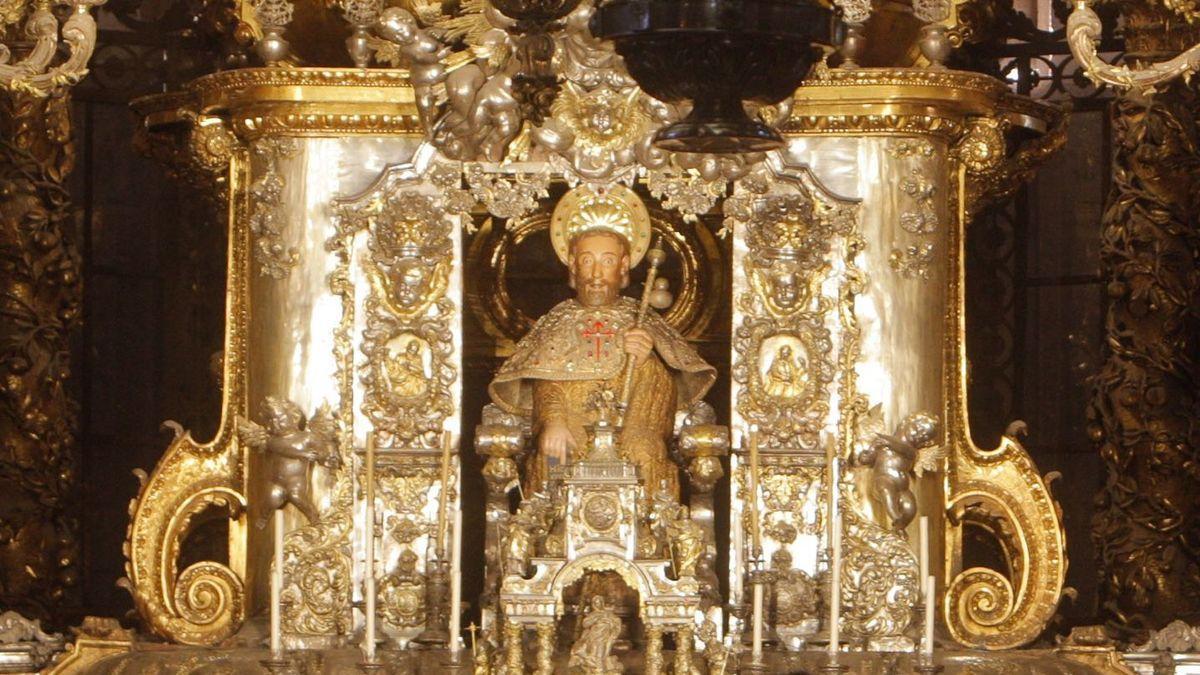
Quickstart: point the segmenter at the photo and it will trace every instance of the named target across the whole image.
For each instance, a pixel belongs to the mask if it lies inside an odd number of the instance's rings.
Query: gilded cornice
[[[147,129],[156,129],[188,121],[196,108],[196,98],[194,92],[183,90],[182,91],[154,94],[140,97],[130,101],[130,106],[136,116],[142,118]]]
[[[245,101],[301,100],[295,97],[281,98],[282,94],[302,92],[306,94],[305,101],[328,102],[387,103],[398,106],[413,103],[413,98],[408,71],[400,69],[351,69],[270,67],[229,70],[201,77],[190,83],[188,88],[196,92],[205,107],[229,107]]]
[[[1000,103],[1008,94],[1003,82],[986,75],[962,71],[918,69],[861,68],[850,70],[827,70],[819,77],[807,81],[795,94],[792,115],[781,127],[785,135],[827,134],[930,135],[954,140],[962,133],[967,117],[994,115]]]
[[[248,68],[220,72],[194,80],[181,92],[144,97],[133,102],[132,106],[150,128],[178,123],[188,116],[183,111],[229,118],[232,130],[247,141],[269,135],[312,136],[340,136],[350,134],[388,135],[422,135],[407,70],[398,69]]]
[[[1000,115],[1014,125],[1024,128],[1036,133],[1046,133],[1058,127],[1067,118],[1067,111],[1061,106],[1037,100],[1009,92],[1005,92],[998,104]]]

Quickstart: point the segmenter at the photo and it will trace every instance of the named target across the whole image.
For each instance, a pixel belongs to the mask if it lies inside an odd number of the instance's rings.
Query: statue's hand
[[[577,445],[573,435],[564,423],[550,423],[544,428],[539,439],[539,449],[545,456],[555,458],[561,465],[566,463],[568,452],[575,449]]]
[[[632,328],[626,332],[624,340],[624,351],[632,357],[635,366],[639,366],[643,364],[649,356],[654,346],[654,341],[648,331],[640,328]]]

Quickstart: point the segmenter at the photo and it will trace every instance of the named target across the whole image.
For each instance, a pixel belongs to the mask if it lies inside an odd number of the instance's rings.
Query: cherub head
[[[406,258],[396,264],[393,276],[394,284],[393,294],[398,303],[407,308],[417,305],[425,291],[428,271],[424,263],[418,260]]]
[[[406,44],[414,40],[419,28],[413,15],[408,11],[398,7],[392,7],[383,12],[380,23],[386,31],[389,38],[401,44]]]
[[[411,575],[415,573],[418,560],[418,555],[411,550],[406,548],[400,556],[397,565],[397,572],[406,575]]]
[[[934,443],[939,432],[939,423],[937,418],[927,413],[914,413],[904,418],[897,430],[897,434],[901,439],[915,448],[921,448],[926,447]]]
[[[602,307],[616,302],[621,290],[629,285],[630,255],[630,245],[624,236],[612,230],[604,229],[590,229],[576,234],[569,243],[568,255],[569,281],[571,288],[576,289],[578,302],[588,307]]]
[[[263,402],[262,415],[265,423],[272,434],[278,435],[299,430],[304,420],[304,416],[299,406],[289,400],[273,396],[267,396]]]
[[[798,303],[800,292],[800,282],[799,277],[795,270],[784,268],[772,271],[769,277],[771,288],[771,296],[777,305],[785,309],[790,309]]]

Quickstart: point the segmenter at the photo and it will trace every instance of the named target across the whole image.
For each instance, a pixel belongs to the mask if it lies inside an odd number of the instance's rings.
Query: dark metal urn
[[[832,12],[808,0],[609,0],[598,7],[589,25],[594,36],[613,41],[629,72],[647,94],[666,102],[693,101],[690,115],[658,131],[654,144],[669,151],[709,153],[739,153],[764,151],[780,147],[784,143],[777,131],[745,114],[744,102],[773,105],[792,95],[821,54],[814,44],[831,42],[833,28]]]
[[[515,36],[516,45],[515,56],[518,66],[513,78],[513,95],[519,105],[522,117],[537,125],[542,123],[559,90],[559,79],[551,68],[556,47],[550,31],[561,28],[559,21],[576,8],[581,0],[491,0],[491,5],[502,14],[516,22],[507,29]]]

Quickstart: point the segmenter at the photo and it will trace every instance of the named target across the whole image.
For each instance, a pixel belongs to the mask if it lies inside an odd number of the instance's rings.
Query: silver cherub
[[[419,114],[426,129],[432,129],[435,120],[437,105],[435,87],[445,80],[447,71],[444,61],[451,53],[450,46],[443,42],[441,31],[422,28],[411,12],[399,7],[390,7],[382,13],[375,29],[379,35],[397,46],[409,71],[409,77],[414,93]]]
[[[310,468],[314,462],[335,470],[341,467],[341,458],[338,449],[338,424],[328,405],[323,405],[307,420],[298,405],[289,400],[268,395],[261,406],[264,426],[239,417],[237,423],[239,438],[256,451],[265,452],[268,463],[269,489],[256,521],[256,527],[264,527],[271,512],[290,503],[303,513],[311,524],[319,521],[319,514],[309,495]]]
[[[854,460],[857,465],[871,468],[870,496],[882,505],[890,520],[892,530],[903,530],[917,514],[916,500],[911,490],[911,476],[920,477],[926,471],[937,471],[945,454],[945,449],[936,444],[941,425],[934,415],[923,412],[913,413],[905,417],[891,434],[882,433],[882,415],[878,405],[869,412]]]

